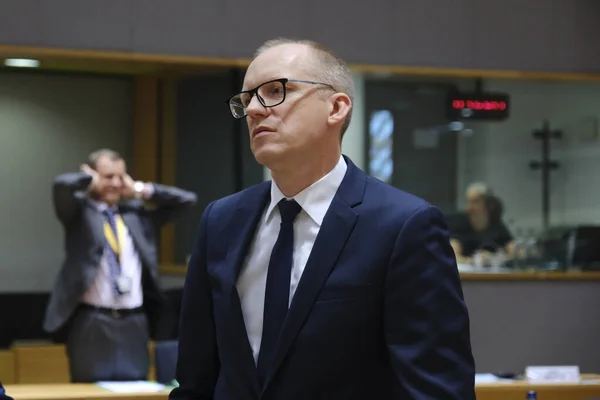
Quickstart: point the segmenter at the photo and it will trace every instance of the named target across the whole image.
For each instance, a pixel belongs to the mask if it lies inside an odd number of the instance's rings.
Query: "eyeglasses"
[[[229,107],[233,117],[237,119],[247,116],[246,110],[251,101],[253,96],[256,95],[260,103],[265,107],[274,107],[283,103],[286,98],[286,82],[302,83],[316,85],[323,85],[335,90],[331,85],[320,82],[305,80],[300,80],[284,78],[280,78],[263,83],[255,88],[250,90],[244,91],[235,95],[228,100]]]

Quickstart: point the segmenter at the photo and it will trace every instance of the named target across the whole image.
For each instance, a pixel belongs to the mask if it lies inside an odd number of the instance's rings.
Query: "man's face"
[[[468,214],[474,216],[480,216],[486,214],[486,209],[484,196],[482,196],[479,192],[471,191],[467,191],[466,196],[467,203],[466,208]]]
[[[247,108],[247,120],[250,136],[250,147],[257,161],[271,169],[280,168],[284,162],[293,163],[300,161],[320,147],[328,132],[327,122],[329,111],[328,102],[322,94],[322,90],[330,90],[320,85],[286,82],[286,101],[274,107],[264,107],[254,95]],[[256,58],[250,65],[244,79],[243,90],[250,90],[268,81],[282,78],[306,80],[319,80],[310,72],[314,70],[311,59],[314,55],[309,47],[297,44],[285,44],[268,49]]]
[[[99,200],[111,205],[117,204],[121,200],[121,195],[124,185],[124,178],[126,174],[126,168],[124,160],[112,160],[107,157],[100,157],[96,165],[96,171],[98,175],[98,189],[94,194],[97,198]]]

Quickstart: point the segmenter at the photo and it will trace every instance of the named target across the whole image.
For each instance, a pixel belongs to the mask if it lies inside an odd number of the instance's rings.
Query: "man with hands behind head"
[[[81,166],[81,172],[63,174],[56,177],[53,186],[53,199],[55,212],[65,231],[66,257],[58,276],[46,312],[44,327],[48,332],[53,332],[68,324],[67,352],[70,364],[72,382],[93,382],[103,380],[146,380],[149,367],[148,342],[150,324],[156,324],[164,299],[158,283],[157,236],[162,225],[196,202],[196,194],[178,188],[133,180],[127,172],[124,159],[115,151],[103,149],[90,154],[88,163]],[[146,206],[146,201],[153,203],[154,207]]]

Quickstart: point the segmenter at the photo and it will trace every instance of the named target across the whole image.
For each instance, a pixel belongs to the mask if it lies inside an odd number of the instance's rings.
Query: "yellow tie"
[[[115,234],[108,221],[104,221],[104,234],[107,241],[116,255],[119,260],[122,250],[123,241],[125,237],[125,225],[120,215],[115,213],[115,221],[117,232],[117,237],[115,237]]]

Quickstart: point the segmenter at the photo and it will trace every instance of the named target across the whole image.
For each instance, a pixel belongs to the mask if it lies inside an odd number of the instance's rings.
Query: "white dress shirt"
[[[272,180],[271,187],[271,200],[261,218],[238,279],[236,285],[240,298],[245,325],[255,362],[257,362],[261,343],[265,294],[267,275],[271,252],[279,234],[281,219],[277,204],[285,197],[276,184]],[[292,198],[303,208],[294,221],[294,250],[290,286],[290,304],[297,287],[326,213],[345,175],[347,168],[345,160],[341,157],[334,169],[318,181]]]
[[[121,245],[121,275],[128,276],[131,280],[131,290],[127,293],[117,296],[114,292],[113,280],[111,279],[110,268],[107,260],[106,249],[101,259],[97,274],[92,284],[83,296],[82,302],[94,306],[115,309],[129,309],[141,307],[143,303],[143,293],[141,284],[142,272],[141,262],[134,245],[133,240],[127,228],[125,228],[125,236]],[[107,208],[106,204],[91,200],[90,201],[101,213]]]

